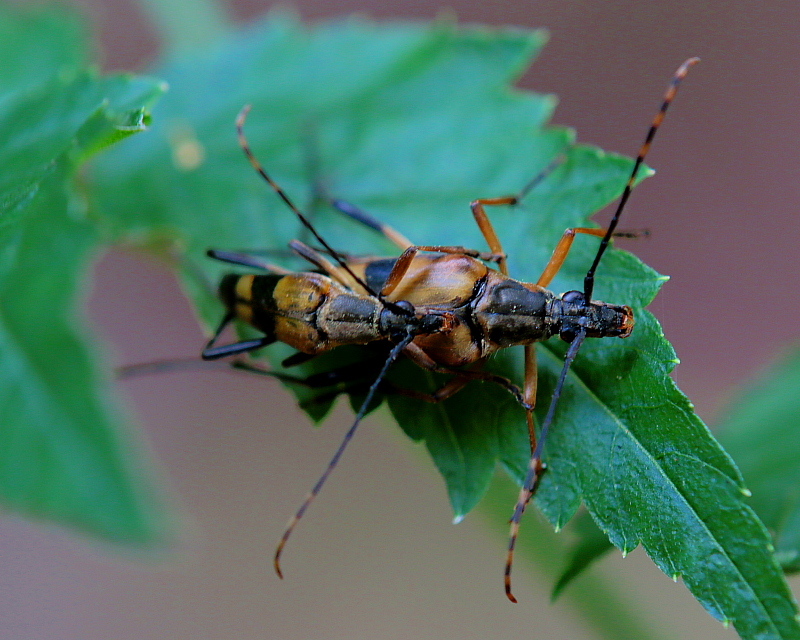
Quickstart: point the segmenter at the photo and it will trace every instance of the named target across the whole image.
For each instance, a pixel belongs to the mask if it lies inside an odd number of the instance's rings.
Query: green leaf
[[[568,160],[513,210],[491,210],[516,278],[535,282],[565,227],[585,225],[588,217],[618,196],[632,167],[630,160],[574,144],[571,131],[546,126],[555,100],[509,87],[545,41],[542,32],[458,28],[444,21],[430,26],[397,23],[389,28],[354,18],[307,30],[290,17],[278,15],[196,57],[178,59],[159,71],[173,88],[159,109],[152,135],[139,137],[99,166],[97,188],[119,238],[144,242],[172,238],[183,250],[187,285],[207,326],[217,324],[222,310],[202,281],[215,282],[227,268],[204,259],[208,247],[233,250],[281,249],[292,237],[306,238],[292,214],[251,169],[237,147],[232,122],[244,103],[253,104],[246,130],[253,150],[287,194],[313,217],[325,239],[352,254],[397,254],[384,239],[329,209],[315,199],[319,188],[359,206],[421,243],[485,247],[485,243],[469,216],[468,204],[472,199],[514,193],[563,151]],[[549,467],[537,502],[554,525],[563,527],[582,502],[615,546],[628,551],[641,543],[666,574],[681,577],[712,615],[732,622],[743,638],[791,638],[800,633],[791,596],[770,553],[767,532],[744,502],[740,475],[668,376],[677,361],[654,318],[644,310],[665,279],[625,252],[610,251],[598,269],[597,298],[636,308],[637,326],[632,338],[586,343],[571,372],[545,454]],[[474,383],[446,402],[433,406],[400,396],[389,397],[389,406],[408,436],[424,442],[445,479],[456,516],[461,518],[483,497],[498,461],[519,481],[528,465],[529,450],[524,414],[509,395],[495,385]],[[579,288],[598,243],[581,237],[552,286],[557,291]],[[542,418],[562,363],[563,345],[555,341],[539,345],[540,376],[538,418]],[[403,362],[392,373],[393,382],[430,391],[442,381]],[[492,359],[490,369],[521,382],[521,349],[510,349]],[[277,348],[271,359],[278,363],[285,350]],[[352,388],[356,403],[363,386]],[[306,267],[286,259],[289,268]]]
[[[7,509],[75,525],[94,534],[116,539],[141,541],[152,538],[160,527],[146,486],[133,460],[130,441],[122,431],[118,414],[109,406],[109,382],[96,363],[96,351],[77,306],[88,262],[98,241],[98,230],[90,219],[85,199],[75,187],[75,173],[82,161],[96,150],[141,128],[141,111],[160,91],[155,81],[123,77],[101,78],[80,69],[84,55],[75,20],[62,13],[17,14],[6,7],[0,9],[3,37],[0,46],[0,76],[4,90],[0,105],[0,276],[0,466],[0,498]]]
[[[16,10],[7,4],[0,6],[0,58],[3,62],[2,74],[4,91],[17,91],[46,83],[64,73],[72,73],[76,69],[86,66],[88,58],[83,41],[85,37],[84,28],[76,14],[61,7],[52,6],[23,11]]]
[[[796,346],[790,353],[741,393],[719,426],[719,438],[737,463],[752,494],[750,503],[773,536],[776,557],[786,572],[800,572],[800,396],[797,391],[800,386],[800,350]]]

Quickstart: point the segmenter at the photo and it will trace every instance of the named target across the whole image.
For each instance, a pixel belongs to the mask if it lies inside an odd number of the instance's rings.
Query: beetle
[[[459,246],[415,245],[399,233],[350,203],[330,198],[330,203],[344,214],[384,234],[403,251],[397,258],[348,258],[332,248],[278,184],[274,182],[252,152],[243,130],[249,107],[245,107],[236,120],[239,142],[251,164],[323,248],[319,251],[296,239],[289,247],[317,269],[295,273],[250,254],[209,249],[213,259],[269,272],[265,274],[225,275],[219,285],[219,296],[226,310],[222,321],[201,353],[205,361],[248,353],[280,340],[299,351],[284,364],[296,364],[342,345],[382,343],[391,348],[333,458],[285,529],[274,555],[275,572],[282,577],[280,557],[292,531],[331,473],[372,402],[392,363],[403,355],[425,369],[453,376],[433,394],[408,393],[430,402],[441,402],[461,390],[471,379],[491,380],[509,390],[525,410],[531,447],[530,465],[512,516],[504,579],[506,596],[515,603],[510,578],[520,519],[544,472],[543,449],[570,366],[587,337],[628,337],[635,326],[633,312],[629,306],[609,304],[592,299],[596,270],[613,236],[621,234],[615,230],[654,136],[686,73],[699,59],[690,58],[677,69],[643,143],[609,226],[605,229],[583,227],[566,229],[537,282],[529,284],[509,277],[506,254],[485,210],[488,206],[515,205],[558,164],[558,159],[514,196],[473,200],[469,208],[491,251],[482,252]],[[570,345],[538,437],[532,415],[536,399],[537,368],[534,344],[557,335]],[[584,288],[557,295],[547,289],[566,258],[578,234],[601,237],[599,248],[584,279]],[[524,388],[481,368],[493,352],[513,346],[525,347]],[[225,327],[236,318],[262,332],[264,337],[215,346]]]

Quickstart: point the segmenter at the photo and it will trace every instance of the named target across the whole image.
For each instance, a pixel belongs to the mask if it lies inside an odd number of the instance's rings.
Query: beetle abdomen
[[[220,297],[236,317],[264,333],[266,337],[283,342],[304,353],[313,354],[322,352],[343,344],[366,343],[383,338],[378,329],[378,317],[382,306],[373,298],[358,295],[324,275],[312,272],[302,272],[285,275],[229,275],[224,277],[220,285]]]

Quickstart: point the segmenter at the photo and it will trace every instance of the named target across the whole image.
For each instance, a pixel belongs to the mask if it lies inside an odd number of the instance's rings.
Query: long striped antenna
[[[511,574],[515,548],[518,536],[521,518],[527,506],[535,494],[545,468],[542,459],[543,450],[547,435],[553,422],[559,399],[570,368],[586,336],[586,330],[582,327],[570,343],[559,378],[549,405],[547,414],[542,426],[536,448],[532,453],[526,477],[521,489],[510,523],[510,530],[507,557],[504,572],[504,582],[505,592],[509,600],[516,603],[517,601],[511,590]],[[685,61],[675,73],[667,89],[662,104],[653,121],[637,157],[631,174],[627,182],[619,203],[592,264],[584,280],[584,301],[588,304],[591,300],[593,289],[595,271],[614,233],[621,214],[629,197],[640,168],[649,150],[656,132],[662,123],[667,110],[674,98],[681,82],[691,67],[700,60],[696,56]]]
[[[386,301],[349,267],[345,259],[321,236],[313,225],[294,203],[285,192],[267,173],[252,151],[244,132],[244,126],[247,116],[251,109],[251,104],[243,107],[236,119],[236,126],[239,142],[242,149],[253,167],[293,212],[304,226],[314,237],[337,263],[370,295],[378,299],[385,305],[391,307],[393,311],[408,315],[408,310]]]
[[[370,405],[376,392],[393,362],[399,357],[402,352],[414,339],[415,333],[409,330],[403,339],[393,347],[377,377],[370,387],[364,400],[351,426],[343,438],[337,450],[324,471],[295,514],[290,520],[278,543],[274,557],[274,569],[279,577],[283,578],[280,561],[283,550],[294,529],[338,463],[347,446],[351,440]]]
[[[553,393],[546,417],[541,429],[537,445],[531,457],[527,474],[519,495],[510,523],[511,528],[509,538],[507,557],[504,573],[504,586],[507,597],[513,602],[517,602],[511,590],[511,574],[513,563],[514,552],[519,531],[520,521],[525,509],[535,493],[545,467],[541,460],[545,440],[552,424],[559,399],[570,367],[586,335],[586,328],[582,328],[570,344],[559,379]]]
[[[584,279],[584,298],[587,302],[591,301],[593,292],[595,272],[603,255],[607,248],[616,228],[622,212],[630,196],[640,168],[644,161],[656,133],[663,121],[669,106],[677,93],[679,86],[691,67],[701,60],[697,57],[692,57],[684,62],[675,73],[666,91],[662,104],[653,121],[635,161],[634,166],[623,192],[614,215],[601,242],[593,262]]]

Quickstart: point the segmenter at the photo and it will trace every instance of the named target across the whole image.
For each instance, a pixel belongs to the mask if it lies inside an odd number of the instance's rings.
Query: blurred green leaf
[[[85,42],[85,30],[77,15],[63,7],[51,6],[32,9],[28,7],[26,11],[16,10],[6,2],[0,8],[0,58],[3,62],[2,74],[4,91],[18,91],[47,83],[65,73],[69,75],[77,69],[87,66],[88,58]]]
[[[159,526],[143,480],[138,477],[115,411],[108,405],[111,394],[105,375],[98,370],[94,347],[77,308],[88,261],[100,235],[89,215],[86,202],[75,186],[75,173],[82,161],[95,151],[142,128],[142,110],[161,92],[157,82],[121,76],[104,79],[81,69],[85,55],[76,21],[62,10],[22,15],[5,6],[0,7],[0,76],[4,90],[0,103],[0,318],[0,497],[7,509],[73,524],[95,534],[119,540],[143,540],[153,538]]]
[[[740,394],[719,426],[719,438],[738,465],[752,494],[752,498],[749,502],[772,534],[776,557],[786,572],[800,572],[800,392],[800,349],[796,348]]]
[[[555,100],[509,87],[545,41],[542,33],[513,30],[460,29],[451,24],[380,26],[354,18],[307,30],[289,16],[277,15],[195,57],[177,59],[158,71],[173,89],[160,105],[152,135],[138,137],[98,165],[97,189],[118,238],[143,242],[172,238],[185,252],[186,284],[208,326],[218,323],[221,310],[203,281],[214,282],[227,268],[203,257],[208,247],[233,250],[279,249],[293,237],[305,237],[293,216],[247,164],[236,144],[232,123],[243,103],[253,104],[247,131],[253,150],[287,193],[312,215],[327,241],[351,254],[395,253],[387,242],[318,202],[318,190],[354,203],[422,243],[485,246],[467,211],[471,199],[514,193],[562,151],[568,160],[513,210],[492,211],[515,277],[535,282],[565,227],[585,225],[586,218],[618,196],[631,169],[630,160],[573,144],[571,131],[545,126]],[[569,377],[546,453],[548,468],[537,503],[556,527],[564,526],[582,502],[615,546],[628,551],[641,544],[667,575],[680,577],[713,616],[730,621],[744,638],[791,638],[800,634],[789,590],[769,551],[767,532],[743,500],[741,476],[668,376],[677,361],[654,318],[644,310],[665,279],[628,254],[612,250],[600,267],[597,298],[637,308],[637,329],[629,340],[603,340],[585,345]],[[519,481],[528,465],[529,449],[523,413],[507,393],[493,385],[475,383],[443,404],[429,405],[394,395],[388,402],[401,427],[415,440],[423,440],[445,479],[456,517],[466,514],[485,493],[498,461]],[[582,237],[552,286],[558,291],[579,288],[597,243]],[[564,349],[557,341],[540,345],[539,420],[546,409]],[[519,382],[522,370],[519,348],[492,358],[490,368]],[[435,377],[401,362],[392,375],[400,384],[435,388]]]
[[[612,549],[613,547],[608,538],[597,526],[591,518],[588,512],[582,511],[569,524],[577,535],[577,539],[571,548],[567,564],[553,587],[551,596],[553,600],[559,597],[565,588],[593,562]]]

